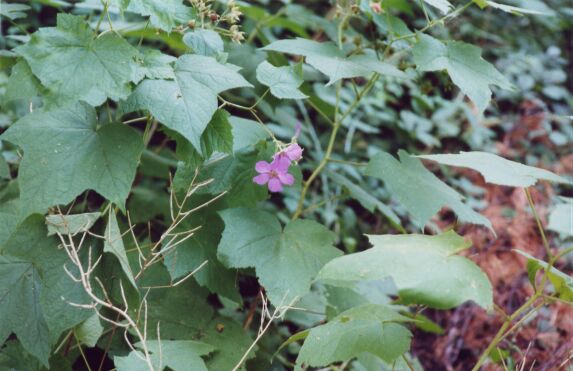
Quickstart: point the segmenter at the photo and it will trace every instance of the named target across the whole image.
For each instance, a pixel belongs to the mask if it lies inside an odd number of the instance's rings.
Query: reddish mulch
[[[527,277],[525,259],[511,250],[518,249],[542,259],[546,259],[544,247],[534,218],[531,213],[524,190],[520,189],[485,184],[482,177],[477,172],[460,169],[459,173],[486,189],[485,199],[488,206],[481,212],[492,221],[497,234],[497,239],[484,228],[464,225],[456,230],[474,243],[467,255],[481,267],[488,276],[494,288],[494,303],[510,315],[532,295],[533,289]],[[499,310],[489,314],[473,303],[469,303],[448,311],[427,310],[423,313],[444,328],[445,333],[441,335],[426,333],[420,330],[415,331],[412,349],[413,354],[418,357],[426,370],[470,370],[503,323],[504,317]],[[540,310],[527,322],[509,336],[499,345],[510,352],[518,370],[566,370],[573,365],[573,306],[557,302]],[[550,185],[541,183],[530,191],[538,212],[545,226],[555,189]],[[573,153],[563,159],[551,169],[558,173],[573,174]],[[516,130],[511,130],[500,143],[498,147],[505,156],[510,157],[506,143],[518,141]],[[573,268],[563,260],[555,266],[570,275]],[[488,363],[482,370],[504,370],[503,364]],[[549,233],[548,237],[553,250],[557,251],[555,236]],[[515,145],[511,152],[515,155]],[[530,121],[527,126],[534,126]],[[444,221],[442,226],[449,225]]]

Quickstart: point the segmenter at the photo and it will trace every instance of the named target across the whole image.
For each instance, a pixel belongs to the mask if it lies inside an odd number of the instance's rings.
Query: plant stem
[[[547,239],[540,219],[535,207],[533,199],[529,190],[529,188],[524,188],[528,201],[530,207],[532,211],[534,217],[541,236],[542,238],[543,244],[547,254],[549,260],[551,259],[553,255],[552,255],[550,247]]]
[[[346,112],[339,116],[338,113],[339,93],[341,84],[338,85],[337,94],[337,103],[335,109],[335,116],[333,128],[329,140],[328,145],[323,158],[317,167],[312,173],[303,186],[296,211],[293,215],[292,220],[296,220],[302,214],[305,198],[310,186],[331,159],[330,156],[334,147],[336,136],[343,121],[354,109],[358,105],[361,100],[370,90],[374,85],[379,76],[378,74],[374,74],[360,93],[356,97],[354,101],[347,110]]]
[[[501,327],[489,345],[486,349],[481,355],[476,364],[472,369],[472,371],[478,371],[483,364],[484,364],[492,350],[508,335],[509,335],[510,331],[506,332],[506,331],[514,320],[525,311],[529,308],[529,306],[535,302],[538,298],[541,295],[537,292],[532,296],[520,307],[511,315],[506,319]]]
[[[400,36],[391,40],[391,44],[396,41],[416,37],[417,33],[422,33],[439,24],[443,23],[450,18],[454,18],[460,14],[474,3],[472,0],[456,10],[438,19],[434,20],[430,22],[424,27],[414,33],[406,35]]]

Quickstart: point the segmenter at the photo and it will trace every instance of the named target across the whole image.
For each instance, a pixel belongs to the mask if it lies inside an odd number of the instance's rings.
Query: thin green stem
[[[109,3],[105,2],[102,1],[104,7],[101,13],[96,26],[95,31],[95,37],[97,37],[102,22],[108,10]]]
[[[414,367],[404,354],[403,353],[402,358],[406,364],[410,371],[415,371],[415,368]]]
[[[540,293],[536,293],[532,296],[520,307],[511,315],[504,322],[499,330],[486,349],[481,355],[474,367],[473,366],[472,371],[478,371],[485,362],[489,356],[492,350],[496,348],[497,346],[510,332],[506,332],[506,331],[514,320],[530,307],[538,298]]]
[[[251,110],[255,109],[255,108],[265,97],[269,92],[270,90],[270,88],[267,88],[264,93],[260,96],[254,104],[249,107]]]
[[[422,33],[426,31],[439,24],[443,24],[448,20],[456,17],[472,5],[475,2],[471,1],[461,7],[442,17],[438,19],[434,20],[430,22],[424,27],[414,33],[397,37],[392,40],[391,43],[395,42],[395,41],[407,39],[416,37],[417,33]]]
[[[83,360],[86,366],[88,371],[92,371],[92,370],[85,354],[79,341],[75,333],[73,335],[76,341],[77,346]]]
[[[545,245],[548,251],[549,261],[546,267],[544,267],[544,273],[540,284],[534,287],[536,292],[520,307],[511,315],[507,317],[503,324],[489,345],[479,358],[477,363],[472,369],[472,371],[478,371],[485,362],[493,349],[519,326],[525,320],[525,318],[545,304],[546,296],[543,292],[547,283],[549,277],[549,273],[555,263],[560,257],[573,250],[573,247],[569,249],[566,249],[559,254],[554,256],[550,253],[549,248],[543,227],[535,209],[532,197],[528,189],[524,188],[529,202],[538,225],[539,230]],[[513,321],[532,306],[538,298],[544,298],[543,302],[537,305],[513,326],[509,328]]]
[[[534,204],[534,202],[530,192],[528,188],[524,188],[528,201],[529,205],[531,209],[537,225],[539,231],[542,238],[543,244],[547,254],[549,260],[553,256],[547,239],[540,219]]]
[[[291,220],[296,220],[302,214],[305,198],[311,185],[325,167],[330,160],[330,157],[334,147],[336,137],[339,129],[343,121],[359,103],[364,96],[368,93],[378,78],[379,74],[374,74],[360,93],[356,97],[354,101],[346,111],[346,112],[339,116],[338,114],[340,98],[341,83],[338,84],[337,91],[337,98],[336,102],[334,124],[325,153],[323,158],[319,164],[304,183],[296,210]]]
[[[149,26],[150,20],[148,19],[143,30],[138,43],[138,48],[140,48],[142,44],[145,34],[145,32]]]

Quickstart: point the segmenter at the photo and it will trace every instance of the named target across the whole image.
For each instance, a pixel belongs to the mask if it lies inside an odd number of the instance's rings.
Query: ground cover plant
[[[458,1],[440,0],[327,1],[93,0],[80,1],[40,0],[0,3],[0,370],[492,370],[569,370],[573,359],[573,130],[571,124],[573,112],[573,7],[565,0]]]

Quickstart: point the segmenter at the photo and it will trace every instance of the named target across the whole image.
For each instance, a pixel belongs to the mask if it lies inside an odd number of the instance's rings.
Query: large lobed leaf
[[[123,9],[128,2],[127,11],[150,17],[151,24],[156,27],[169,32],[176,26],[181,24],[185,24],[195,16],[192,8],[183,5],[183,0],[118,0],[124,4]]]
[[[96,37],[90,27],[81,17],[60,13],[57,17],[57,27],[43,28],[33,34],[30,42],[14,50],[25,58],[33,72],[46,87],[68,101],[84,100],[93,105],[100,105],[108,98],[116,100],[126,98],[130,91],[129,82],[134,80],[136,68],[135,58],[138,54],[137,50],[119,36],[112,32]]]
[[[412,50],[417,68],[421,71],[433,71],[446,70],[454,83],[473,101],[480,113],[484,111],[489,103],[492,93],[489,86],[496,85],[504,89],[512,89],[512,85],[496,68],[481,57],[481,49],[473,45],[455,41],[448,41],[444,43],[426,34],[419,34],[419,41]]]
[[[69,302],[81,304],[87,301],[82,287],[67,275],[63,267],[68,259],[67,255],[57,247],[57,240],[53,237],[46,237],[47,232],[43,217],[39,215],[33,215],[28,218],[14,230],[10,237],[0,247],[0,343],[4,342],[9,335],[13,332],[26,350],[40,361],[47,367],[52,345],[56,342],[63,331],[74,326],[89,317],[90,311],[70,306]]]
[[[262,48],[262,50],[278,52],[306,56],[306,62],[328,76],[330,80],[327,85],[331,85],[337,81],[346,78],[363,77],[368,76],[372,73],[378,73],[382,75],[401,78],[405,78],[407,75],[390,64],[379,61],[374,53],[370,51],[364,54],[354,55],[347,57],[334,43],[330,42],[322,43],[307,39],[298,38],[289,40],[278,40]]]
[[[451,208],[458,216],[461,221],[485,226],[492,229],[492,225],[488,219],[476,212],[469,206],[462,202],[463,197],[456,191],[444,183],[424,167],[421,161],[411,156],[406,151],[399,151],[400,162],[387,153],[379,153],[371,159],[366,170],[366,175],[373,176],[383,180],[390,193],[412,214],[415,223],[421,228],[444,206]]]
[[[147,110],[164,125],[178,132],[191,142],[197,151],[201,152],[201,136],[217,109],[217,95],[226,90],[241,87],[252,87],[234,68],[221,64],[213,58],[200,55],[185,55],[176,60],[174,73],[175,80],[143,80],[122,107],[123,112],[129,112],[139,110]]]
[[[374,247],[365,251],[337,258],[326,264],[316,278],[335,285],[344,285],[364,280],[378,280],[391,277],[396,285],[401,301],[408,304],[413,303],[441,309],[452,308],[470,300],[487,309],[492,308],[492,287],[487,277],[481,269],[468,259],[457,254],[472,245],[452,231],[437,236],[415,235],[367,235]]]
[[[298,89],[304,81],[302,77],[302,65],[298,64],[293,66],[276,67],[264,60],[256,69],[257,80],[264,85],[269,87],[271,94],[280,99],[302,99],[309,98]]]
[[[22,208],[24,216],[34,212],[44,212],[51,206],[70,203],[76,196],[89,189],[94,190],[114,203],[123,206],[130,191],[143,145],[142,137],[134,130],[125,125],[115,124],[98,125],[95,110],[83,102],[71,106],[47,112],[39,112],[28,115],[13,124],[0,138],[23,147],[24,156],[19,169],[19,181]]]
[[[537,168],[521,164],[490,153],[474,151],[475,152],[462,152],[458,154],[421,155],[417,157],[437,162],[445,165],[469,168],[478,171],[483,175],[486,182],[501,185],[517,187],[528,187],[533,185],[539,180],[545,180],[560,183],[569,183],[567,180],[547,170]]]
[[[297,358],[297,368],[312,366],[326,366],[335,362],[347,361],[365,352],[373,354],[388,362],[392,362],[409,350],[411,333],[399,323],[410,321],[399,314],[394,309],[383,305],[368,304],[352,308],[340,314],[325,324],[311,329],[303,345]]]
[[[265,289],[272,303],[277,306],[286,305],[308,293],[313,279],[325,263],[342,254],[333,246],[334,234],[321,225],[313,221],[305,220],[297,220],[289,222],[283,230],[277,218],[269,213],[253,209],[238,208],[225,210],[220,213],[226,225],[218,248],[218,257],[225,265],[235,268],[243,268],[254,267],[261,284]]]

